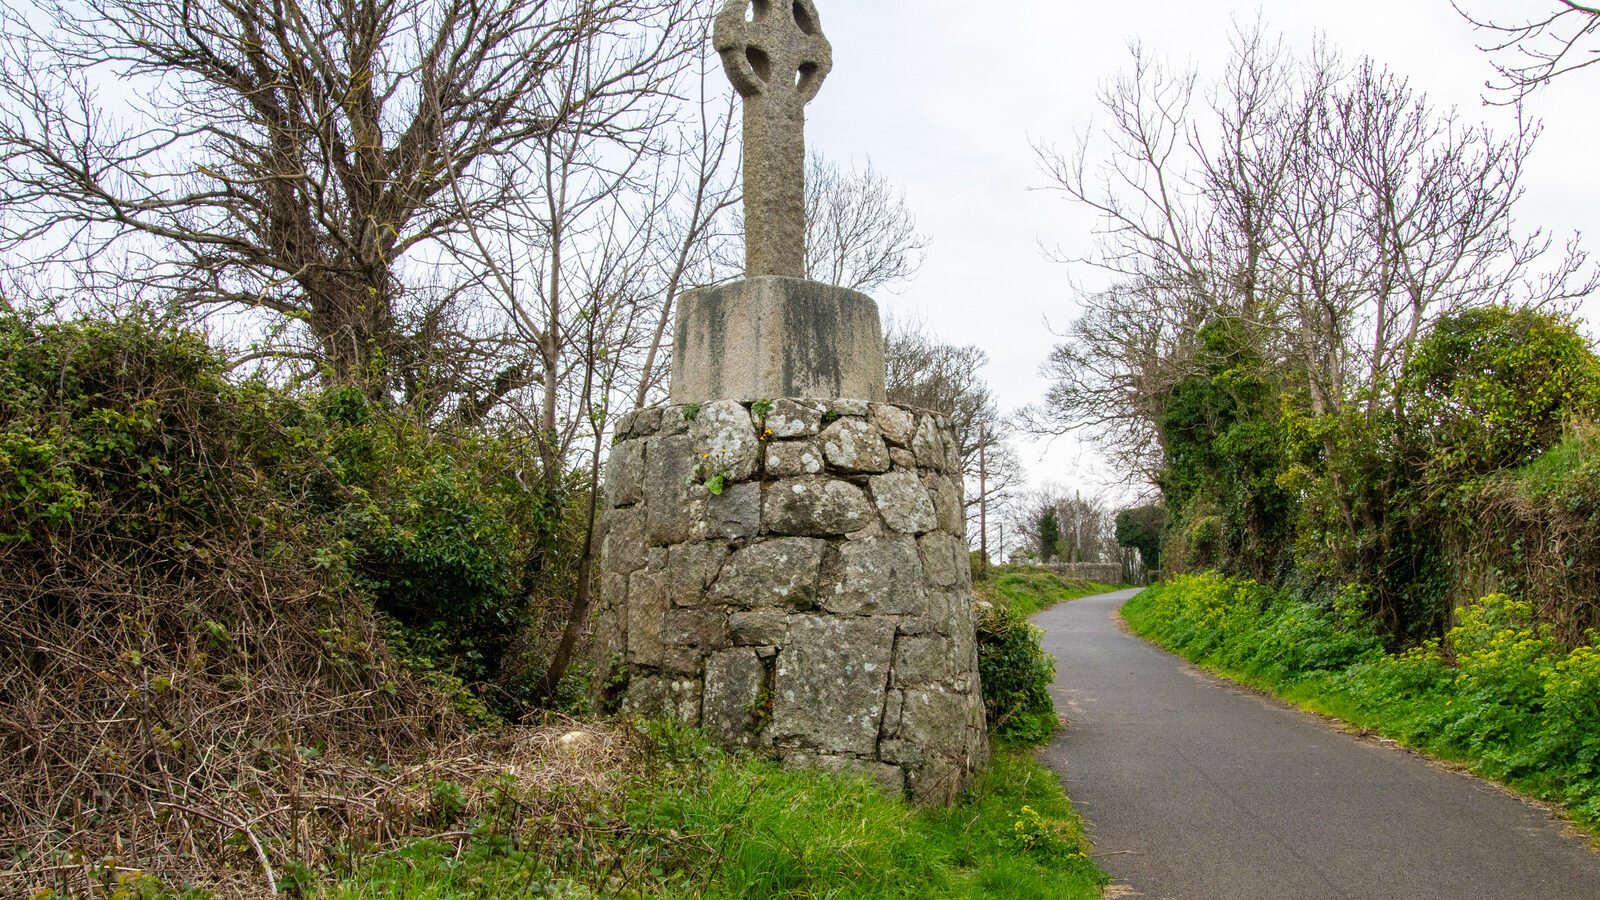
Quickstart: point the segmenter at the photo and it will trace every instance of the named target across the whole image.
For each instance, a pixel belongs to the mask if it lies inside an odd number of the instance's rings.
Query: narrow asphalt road
[[[1286,900],[1334,898],[1357,900],[1597,900],[1600,896],[1600,857],[1545,813],[1481,781],[1436,767],[1419,757],[1345,734],[1316,719],[1208,675],[1120,629],[1116,610],[1137,592],[1127,591],[1065,603],[1034,618],[1045,630],[1044,647],[1058,658],[1058,677],[1051,693],[1069,725],[1044,754],[1090,826],[1097,860],[1125,890],[1110,896],[1207,900]]]

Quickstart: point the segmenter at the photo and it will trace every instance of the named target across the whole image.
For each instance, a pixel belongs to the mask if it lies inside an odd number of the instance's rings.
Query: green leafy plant
[[[978,624],[979,669],[989,727],[998,735],[1021,744],[1044,743],[1057,730],[1059,721],[1048,690],[1055,677],[1055,661],[1040,645],[1041,631],[1029,623],[1023,615],[1005,605],[992,605],[980,613]]]
[[[1013,833],[1018,849],[1025,853],[1068,860],[1087,860],[1088,856],[1080,843],[1081,834],[1075,822],[1063,819],[1047,818],[1031,806],[1023,805],[1013,826]]]
[[[713,496],[720,496],[724,493],[732,478],[732,466],[729,452],[723,447],[714,451],[702,453],[699,471],[700,481]]]
[[[1429,479],[1439,485],[1530,462],[1559,443],[1568,425],[1575,420],[1595,418],[1600,412],[1600,361],[1572,321],[1542,312],[1494,307],[1469,310],[1440,320],[1405,366],[1402,385],[1406,403],[1403,425],[1421,460],[1425,460]]]

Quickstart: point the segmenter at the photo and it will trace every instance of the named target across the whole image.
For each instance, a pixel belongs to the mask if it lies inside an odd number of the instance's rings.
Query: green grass
[[[595,812],[582,827],[572,828],[562,852],[552,854],[546,842],[523,844],[513,835],[478,835],[459,856],[453,845],[423,841],[374,861],[320,895],[328,900],[433,900],[537,896],[700,898],[786,897],[791,898],[1098,898],[1104,877],[1089,858],[1078,821],[1056,777],[1023,748],[998,748],[991,768],[960,803],[949,808],[918,810],[863,780],[784,770],[769,762],[716,752],[696,733],[654,727],[655,744],[616,810]]]
[[[1386,652],[1377,634],[1330,611],[1287,598],[1259,584],[1210,574],[1183,577],[1144,592],[1124,607],[1122,615],[1134,632],[1222,675],[1273,694],[1309,710],[1333,716],[1448,760],[1463,763],[1475,772],[1564,807],[1576,823],[1600,836],[1600,648],[1560,646],[1534,618],[1532,605],[1496,594],[1458,611],[1459,624],[1444,638],[1400,654]]]
[[[1028,618],[1055,605],[1084,597],[1119,590],[1129,586],[1073,580],[1043,567],[1009,566],[994,568],[988,578],[975,583],[975,590],[986,599],[1002,598],[1013,610]]]

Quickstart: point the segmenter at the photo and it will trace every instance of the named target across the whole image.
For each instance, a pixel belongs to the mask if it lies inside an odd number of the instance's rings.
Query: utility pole
[[[987,533],[987,507],[986,450],[987,436],[986,425],[980,425],[979,448],[980,504],[980,569],[981,577],[988,577],[989,563]]]

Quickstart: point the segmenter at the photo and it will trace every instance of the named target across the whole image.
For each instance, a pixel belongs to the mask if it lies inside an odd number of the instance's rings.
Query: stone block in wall
[[[634,440],[651,436],[662,430],[663,410],[657,406],[634,411],[619,424],[616,433],[621,440]]]
[[[937,527],[946,533],[964,535],[966,520],[966,510],[963,502],[961,484],[955,478],[939,475],[925,475],[923,480],[933,498],[937,519]]]
[[[762,492],[760,483],[749,483],[727,485],[720,494],[711,496],[706,500],[707,522],[706,532],[708,536],[732,539],[755,537],[761,529]]]
[[[694,484],[697,470],[693,440],[687,435],[651,438],[645,452],[646,538],[649,546],[658,547],[689,541],[694,522],[689,489]]]
[[[676,436],[688,434],[693,421],[698,415],[698,407],[679,406],[663,409],[658,432],[658,436]]]
[[[833,548],[824,566],[819,597],[819,604],[829,612],[841,615],[916,615],[923,612],[924,582],[921,562],[914,539],[908,536],[872,537],[844,542]]]
[[[735,644],[752,647],[777,647],[786,643],[789,613],[785,610],[773,608],[734,611],[729,618],[730,636]]]
[[[873,474],[887,472],[891,465],[888,448],[882,436],[864,420],[852,417],[838,420],[829,426],[821,435],[820,444],[828,466],[840,472],[849,474],[858,473]]]
[[[914,634],[901,636],[896,642],[894,665],[894,679],[897,686],[914,686],[947,681],[954,673],[954,657],[950,639],[942,634]]]
[[[619,445],[615,448],[607,464],[605,497],[608,505],[614,508],[632,506],[644,500],[645,462],[646,441],[629,441]]]
[[[662,639],[662,631],[666,614],[671,605],[665,564],[649,566],[630,575],[626,598],[627,646],[627,662],[639,666],[660,666],[664,660],[665,646]],[[656,551],[664,556],[666,551]]]
[[[923,536],[918,543],[924,571],[929,586],[940,588],[951,588],[963,583],[962,575],[969,572],[970,562],[965,569],[963,565],[968,553],[965,544],[947,532],[935,532]],[[970,584],[970,576],[965,581]]]
[[[901,407],[889,404],[873,404],[870,409],[872,421],[889,445],[906,448],[911,446],[917,427],[917,417],[911,412]]]
[[[871,405],[869,401],[843,398],[818,401],[825,424],[842,417],[865,417],[869,414]]]
[[[770,431],[773,438],[781,440],[814,436],[818,434],[821,428],[822,411],[815,404],[809,405],[793,399],[779,399],[772,402],[772,407],[764,421],[764,428]]]
[[[708,601],[707,590],[717,580],[730,554],[726,541],[708,540],[677,545],[668,549],[667,566],[668,588],[672,605],[681,606],[703,605]]]
[[[779,442],[769,446],[767,453],[766,469],[769,476],[781,478],[814,475],[820,475],[827,470],[822,448],[814,441],[800,440]]]
[[[601,571],[626,576],[644,565],[646,540],[645,511],[641,506],[611,511],[606,514],[603,525]]]
[[[663,615],[661,633],[663,647],[662,668],[677,672],[698,673],[703,666],[703,659],[712,652],[729,647],[731,643],[728,618],[724,612],[713,608],[669,608]]]
[[[915,801],[926,803],[950,802],[965,783],[965,774],[975,750],[975,737],[971,732],[970,706],[964,696],[939,685],[903,689],[898,727],[893,737],[886,739],[881,751],[884,759],[904,766],[907,770],[908,786]]]
[[[621,710],[625,715],[644,716],[664,715],[676,721],[698,724],[701,719],[702,682],[697,678],[669,675],[636,675],[629,680],[621,705]]]
[[[919,467],[941,473],[945,471],[946,461],[946,446],[934,420],[931,416],[923,416],[914,435],[911,448],[915,454]]]
[[[874,521],[875,513],[864,492],[851,482],[820,476],[777,480],[764,487],[762,520],[764,527],[770,534],[826,537],[844,535],[863,529]]]
[[[934,503],[917,474],[909,471],[898,471],[871,478],[870,492],[885,525],[892,530],[905,534],[923,534],[934,530],[939,524]]]
[[[828,753],[867,756],[876,754],[896,623],[890,619],[844,618],[826,615],[798,615],[790,618],[786,645],[779,651],[773,688],[772,739],[780,746]]]
[[[708,472],[724,475],[728,481],[734,482],[748,480],[755,472],[759,463],[761,444],[749,410],[740,403],[725,400],[703,404],[691,422],[689,433],[695,448],[700,454],[701,464]]]
[[[793,609],[807,609],[815,607],[818,581],[827,544],[824,540],[809,538],[778,538],[748,546],[733,553],[724,565],[718,578],[711,588],[712,598],[735,608],[783,607]]]
[[[962,472],[962,460],[959,446],[956,440],[954,431],[946,424],[941,426],[941,430],[945,445],[945,459],[946,463],[944,469],[945,474],[959,477]]]
[[[755,743],[770,712],[766,707],[771,699],[766,665],[755,650],[745,647],[711,654],[705,661],[703,704],[703,723],[706,730],[715,737],[732,746],[749,746]]]
[[[864,777],[878,783],[885,791],[898,796],[906,793],[906,773],[902,767],[873,760],[856,757],[816,753],[807,751],[789,751],[782,756],[784,766],[791,769],[820,771],[839,776]]]

